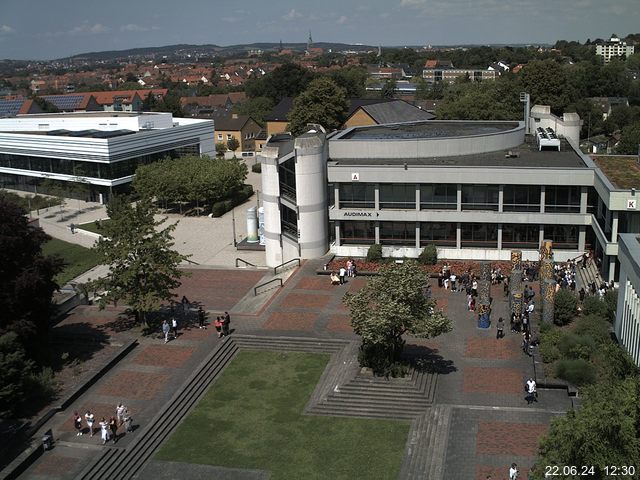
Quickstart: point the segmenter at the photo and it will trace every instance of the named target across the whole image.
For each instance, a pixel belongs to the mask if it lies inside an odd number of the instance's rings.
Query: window
[[[505,185],[503,195],[503,211],[508,212],[540,212],[540,206],[541,186],[520,185]]]
[[[432,244],[440,246],[445,246],[456,247],[457,233],[456,223],[421,223],[420,230],[420,245],[423,247],[428,244]]]
[[[380,243],[384,245],[392,245],[415,246],[415,240],[416,226],[415,222],[380,222]]]
[[[279,172],[280,190],[282,195],[294,201],[296,200],[296,190],[295,167],[295,158],[292,157],[279,165]]]
[[[544,237],[553,241],[553,247],[559,249],[565,249],[576,250],[578,247],[578,227],[574,225],[544,225]]]
[[[461,223],[461,247],[497,248],[497,232],[498,234],[497,224]]]
[[[457,184],[442,184],[440,185],[420,185],[420,205],[421,209],[442,209],[457,210]]]
[[[580,210],[580,187],[576,186],[547,186],[545,192],[545,212],[566,213],[578,213]]]
[[[340,208],[375,208],[375,184],[359,183],[341,183],[339,186],[339,194]]]
[[[371,244],[375,243],[375,223],[370,221],[342,221],[340,227],[341,244]]]
[[[227,140],[231,140],[233,137],[233,135],[231,134],[227,134]]]
[[[297,214],[295,211],[289,208],[284,205],[281,205],[281,223],[282,233],[287,236],[297,241],[298,239]]]
[[[462,210],[498,210],[498,201],[499,189],[498,185],[462,185]]]
[[[223,139],[223,135],[219,133],[218,135],[217,133],[217,139],[222,141]]]
[[[380,184],[380,209],[415,209],[416,189],[415,184]]]
[[[513,248],[520,249],[530,249],[537,250],[539,247],[539,225],[507,224],[503,224],[502,229],[502,248],[505,249]]]

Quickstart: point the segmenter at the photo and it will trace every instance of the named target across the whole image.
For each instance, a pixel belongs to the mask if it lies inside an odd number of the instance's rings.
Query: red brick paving
[[[328,291],[336,288],[337,287],[331,284],[330,277],[322,275],[314,278],[306,277],[302,278],[295,287],[296,289],[311,290],[324,290]]]
[[[463,391],[466,393],[483,393],[506,394],[522,394],[524,398],[524,383],[521,370],[512,368],[467,367],[463,371]]]
[[[78,464],[78,459],[70,457],[64,456],[50,452],[45,454],[44,457],[30,471],[31,474],[50,476],[61,476],[68,473]]]
[[[188,271],[192,276],[181,278],[182,284],[175,292],[179,301],[184,294],[192,302],[201,302],[206,309],[230,310],[264,275],[264,271],[244,270],[213,270],[195,269]]]
[[[295,330],[304,331],[313,329],[315,323],[318,317],[318,314],[297,312],[277,312],[272,314],[264,325],[264,328],[274,330]]]
[[[476,469],[475,480],[499,480],[506,479],[508,475],[510,464],[500,468],[493,466],[477,466]]]
[[[349,289],[349,291],[354,292],[359,290],[365,286],[368,281],[369,280],[365,277],[358,277],[354,278],[347,278],[347,285]]]
[[[326,307],[332,297],[327,295],[322,295],[303,293],[289,293],[281,303],[279,307],[292,308],[316,308],[321,309]]]
[[[98,392],[99,394],[125,398],[148,399],[153,398],[161,390],[168,379],[168,375],[161,373],[149,373],[120,370],[99,388]]]
[[[353,332],[350,321],[350,315],[341,315],[337,314],[331,316],[326,328],[330,331],[345,332]]]
[[[436,301],[437,308],[441,310],[446,313],[448,308],[448,301],[450,301],[446,298],[437,298]]]
[[[524,456],[535,456],[538,451],[538,439],[547,432],[549,426],[542,424],[516,423],[496,422],[480,422],[478,425],[478,431],[476,439],[476,452],[480,454],[497,455]]]
[[[524,355],[519,347],[519,337],[508,337],[498,340],[494,338],[490,338],[474,337],[467,339],[464,356],[472,358],[497,359],[504,360],[517,359]]]
[[[116,405],[111,405],[100,403],[85,403],[77,411],[82,418],[83,428],[88,435],[88,431],[84,416],[88,409],[94,414],[95,419],[94,430],[96,429],[98,423],[102,417],[108,418],[113,415],[115,415]],[[64,422],[60,428],[63,432],[75,432],[75,429],[73,419],[73,411],[68,411],[68,419]]]
[[[170,345],[151,345],[144,348],[131,362],[135,364],[161,366],[159,367],[179,368],[190,358],[195,350],[194,348],[181,347]]]

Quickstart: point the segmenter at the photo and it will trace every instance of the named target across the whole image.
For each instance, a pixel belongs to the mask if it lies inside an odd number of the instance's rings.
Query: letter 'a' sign
[[[627,209],[630,210],[636,210],[637,208],[637,200],[635,199],[627,199]]]
[[[359,173],[351,173],[351,180],[354,181],[359,181]]]

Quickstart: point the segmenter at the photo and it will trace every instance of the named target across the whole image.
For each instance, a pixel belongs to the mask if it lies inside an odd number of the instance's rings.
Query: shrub
[[[566,289],[560,289],[556,294],[554,308],[554,324],[562,326],[571,322],[576,313],[577,303],[577,299],[571,292]]]
[[[382,246],[379,244],[374,244],[369,247],[366,258],[367,263],[368,262],[378,262],[382,260],[383,259],[382,252]]]
[[[558,347],[559,343],[563,336],[563,332],[557,328],[550,326],[552,327],[546,327],[544,332],[541,328],[539,351],[545,363],[551,363],[561,358],[561,353]]]
[[[428,244],[419,255],[418,260],[421,263],[427,265],[435,265],[437,262],[437,246],[430,244]]]
[[[597,344],[603,344],[611,341],[610,329],[610,325],[606,320],[594,315],[588,315],[577,320],[574,332],[579,335],[587,335],[594,339]]]
[[[213,217],[220,217],[226,213],[224,202],[217,202],[212,205],[212,212],[211,212]]]
[[[254,163],[251,168],[252,172],[257,173],[261,173],[261,163]]]
[[[604,296],[604,303],[606,307],[606,318],[609,322],[613,322],[615,319],[617,305],[618,295],[618,289],[608,289]]]
[[[595,379],[595,370],[593,365],[584,359],[565,359],[559,361],[556,366],[556,373],[557,377],[561,378],[575,385],[583,385],[593,383]]]
[[[619,345],[612,341],[599,346],[597,351],[593,359],[597,367],[601,378],[612,378],[623,379],[629,377],[636,376],[640,373],[639,369],[634,362],[632,357]]]
[[[234,207],[234,203],[233,200],[229,199],[226,200],[222,202],[224,206],[225,210],[225,213],[229,211]]]
[[[594,315],[600,318],[607,319],[607,307],[605,303],[597,296],[588,296],[585,300],[583,304],[583,313],[586,315]]]
[[[594,351],[596,346],[595,340],[591,337],[586,335],[566,334],[559,340],[558,347],[563,356],[572,359],[581,359],[588,360]]]

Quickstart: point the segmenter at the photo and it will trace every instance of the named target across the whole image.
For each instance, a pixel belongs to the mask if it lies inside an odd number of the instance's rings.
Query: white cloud
[[[66,32],[60,32],[65,33],[72,35],[97,34],[101,34],[109,32],[110,28],[100,23],[90,24],[88,21],[84,21],[82,24],[75,27]]]
[[[10,34],[15,33],[15,29],[7,25],[3,25],[0,25],[0,34]]]
[[[289,12],[282,17],[285,20],[289,21],[298,18],[302,17],[302,14],[294,9],[291,9]]]
[[[227,17],[223,17],[221,18],[223,22],[230,23],[237,23],[242,21],[242,18],[238,17],[229,16]]]
[[[159,30],[159,27],[155,26],[147,27],[148,26],[143,26],[136,24],[128,24],[120,27],[120,31],[127,32],[145,32],[153,30]]]
[[[348,20],[348,17],[343,15],[339,17],[336,23],[339,24],[346,24]]]

